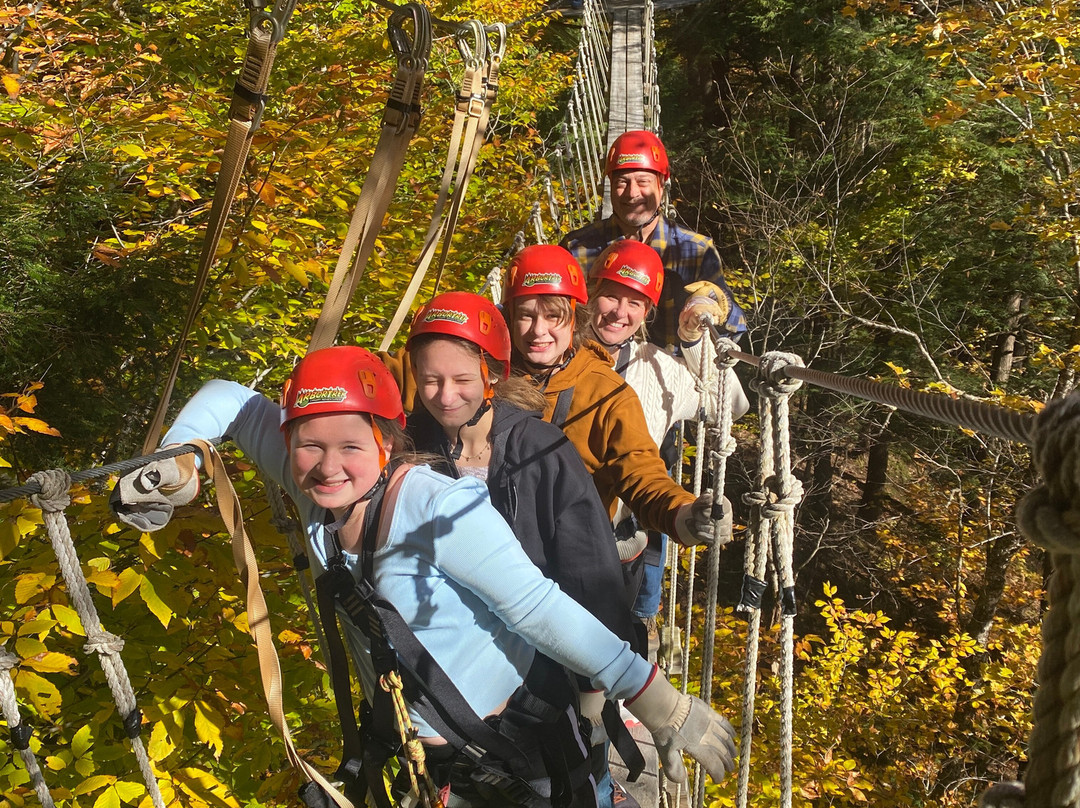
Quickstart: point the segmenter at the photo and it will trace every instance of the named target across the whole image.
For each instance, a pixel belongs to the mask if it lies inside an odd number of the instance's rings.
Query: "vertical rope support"
[[[13,679],[11,674],[18,665],[18,658],[0,647],[0,708],[10,730],[12,747],[17,750],[30,777],[32,786],[43,808],[54,808],[54,803],[34,753],[30,746],[31,728],[21,720]]]
[[[87,653],[97,653],[148,791],[155,808],[165,808],[147,752],[140,735],[141,717],[130,681],[120,655],[124,640],[100,628],[101,623],[80,565],[63,512],[70,503],[69,493],[70,479],[62,469],[35,473],[30,479],[41,487],[41,493],[31,496],[32,503],[42,510],[45,524],[71,599],[86,632],[87,641],[84,647]]]
[[[732,407],[733,391],[728,372],[738,361],[727,357],[726,350],[736,345],[729,340],[723,340],[726,344],[718,346],[716,364],[719,371],[718,392],[718,425],[711,433],[709,443],[711,447],[710,458],[714,467],[713,486],[713,503],[722,503],[726,484],[727,459],[734,453],[736,445],[732,435]],[[718,582],[722,548],[718,543],[710,547],[707,556],[707,575],[704,637],[703,641],[700,698],[711,705],[716,634],[716,616],[718,596]],[[699,764],[695,769],[695,792],[692,804],[698,808],[704,805],[704,779]],[[699,379],[707,379],[706,352],[702,351],[702,366]]]
[[[789,397],[802,385],[799,381],[788,377],[783,370],[790,365],[803,366],[802,359],[792,354],[772,352],[764,355],[760,368],[761,378],[757,391],[767,397],[774,411],[771,434],[762,438],[773,442],[774,471],[770,501],[764,507],[771,518],[774,566],[780,588],[781,612],[781,645],[782,683],[780,733],[781,757],[781,807],[788,808],[792,805],[793,679],[794,620],[796,613],[793,570],[794,510],[802,496],[802,483],[792,476],[789,421]]]
[[[669,537],[665,562],[667,566],[668,576],[668,589],[665,621],[663,630],[666,641],[661,643],[661,649],[666,645],[670,648],[674,648],[676,637],[676,624],[675,617],[677,606],[678,584],[681,545]],[[677,427],[676,444],[678,448],[678,481],[681,485],[682,458],[684,439],[684,422],[679,422]],[[664,785],[665,777],[662,768],[658,773],[658,785],[662,803],[666,806],[668,801],[667,796],[667,790]]]
[[[1028,760],[1022,798],[1013,791],[1011,803],[1000,785],[983,796],[982,805],[1024,804],[1039,808],[1080,807],[1080,529],[1080,395],[1076,394],[1050,403],[1035,421],[1031,452],[1045,481],[1026,495],[1017,508],[1018,526],[1029,539],[1050,552],[1053,569],[1048,588],[1049,607],[1042,624],[1042,650],[1038,667],[1038,687],[1035,693],[1033,725],[1028,744]]]
[[[747,614],[748,621],[743,683],[742,710],[740,729],[740,749],[737,808],[748,808],[748,788],[753,734],[762,596],[765,586],[765,576],[768,558],[768,538],[771,532],[771,522],[763,506],[768,500],[767,481],[774,473],[774,443],[766,438],[772,431],[773,409],[767,396],[759,396],[759,423],[762,436],[756,484],[758,490],[744,494],[744,502],[751,506],[751,535],[746,543],[742,592],[736,610]]]

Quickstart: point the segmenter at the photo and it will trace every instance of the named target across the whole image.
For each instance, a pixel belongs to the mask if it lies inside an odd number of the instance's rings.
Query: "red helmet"
[[[607,154],[605,174],[610,177],[614,172],[621,170],[648,170],[657,173],[664,182],[670,177],[670,167],[667,153],[660,139],[652,132],[645,130],[631,130],[620,135],[613,143]]]
[[[285,384],[282,397],[282,427],[302,416],[325,413],[366,413],[397,421],[403,428],[406,422],[398,386],[392,374],[374,354],[358,346],[335,346],[311,352],[298,363]]]
[[[572,298],[585,305],[588,300],[584,275],[578,262],[569,251],[558,245],[539,244],[526,247],[514,256],[510,264],[504,294],[504,301],[528,295],[559,295]]]
[[[475,344],[483,351],[504,364],[504,378],[509,376],[511,350],[511,340],[508,327],[500,311],[491,301],[480,295],[468,292],[448,292],[432,298],[416,312],[405,349],[411,349],[414,338],[427,334],[447,335],[462,338]]]
[[[646,295],[654,305],[658,305],[664,280],[664,267],[659,254],[650,246],[639,241],[623,239],[613,243],[600,253],[592,266],[592,278],[598,280],[610,280]]]

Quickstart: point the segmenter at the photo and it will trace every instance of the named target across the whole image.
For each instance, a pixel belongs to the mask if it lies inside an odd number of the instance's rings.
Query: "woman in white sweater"
[[[584,327],[587,336],[602,343],[612,355],[613,367],[637,394],[645,414],[650,435],[659,447],[670,429],[681,420],[697,420],[703,411],[708,421],[717,421],[719,372],[711,339],[702,339],[701,315],[708,312],[715,322],[725,322],[726,314],[721,309],[725,294],[714,300],[698,289],[680,315],[681,356],[676,357],[645,340],[645,327],[659,300],[664,280],[664,267],[656,250],[640,241],[618,240],[604,250],[592,265],[591,286]],[[620,504],[614,521],[621,541],[620,552],[623,561],[643,568],[644,577],[633,612],[644,622],[655,616],[659,607],[665,538],[630,529],[630,512]],[[740,418],[750,407],[734,370],[726,369],[726,382],[734,387],[732,418]]]

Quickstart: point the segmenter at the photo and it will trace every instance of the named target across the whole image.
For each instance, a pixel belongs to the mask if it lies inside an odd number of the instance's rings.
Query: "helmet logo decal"
[[[481,334],[486,334],[490,333],[492,326],[492,319],[490,313],[486,311],[479,311],[478,326]]]
[[[558,272],[549,272],[547,273],[525,273],[521,286],[527,288],[539,284],[558,285],[562,279]]]
[[[297,391],[293,406],[298,409],[314,404],[331,403],[339,403],[346,400],[347,392],[344,387],[336,386],[313,388],[302,388]]]
[[[608,255],[604,263],[604,267],[605,269],[609,268],[617,261],[619,257],[616,251],[611,251]]]
[[[468,318],[466,313],[458,310],[442,308],[435,308],[428,311],[424,317],[423,322],[428,323],[438,321],[447,321],[462,325],[467,324]]]
[[[650,279],[647,273],[643,272],[625,264],[615,273],[619,276],[634,281],[639,284],[646,287],[649,285]]]
[[[657,293],[661,291],[664,279],[664,274],[663,270],[657,274],[655,285]]]
[[[567,269],[570,282],[575,285],[579,285],[581,281],[580,274],[580,266],[575,262],[571,262],[567,264]]]
[[[658,146],[654,145],[651,149],[654,161],[659,162],[660,160],[660,152]]]
[[[367,370],[362,370],[358,372],[358,377],[363,387],[364,394],[371,399],[376,399],[377,393],[376,377],[373,371]]]
[[[645,155],[640,153],[625,153],[617,155],[616,162],[619,167],[629,163],[640,164],[645,163],[646,161]]]

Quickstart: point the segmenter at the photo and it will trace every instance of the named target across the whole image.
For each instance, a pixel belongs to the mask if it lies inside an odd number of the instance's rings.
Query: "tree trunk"
[[[862,497],[857,514],[857,519],[865,523],[875,522],[882,514],[884,489],[887,483],[889,452],[891,440],[888,431],[888,425],[892,413],[871,440],[867,458],[867,468]]]
[[[1023,302],[1023,297],[1019,291],[1015,291],[1010,295],[1006,304],[1006,310],[1007,314],[1004,331],[999,337],[992,361],[994,382],[999,385],[1007,384],[1011,375],[1014,360],[1016,340],[1020,325]]]

